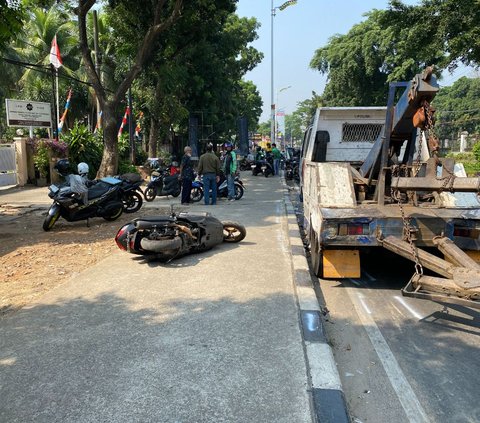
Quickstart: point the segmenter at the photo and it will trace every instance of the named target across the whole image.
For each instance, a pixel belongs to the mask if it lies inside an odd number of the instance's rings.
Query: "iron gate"
[[[14,144],[0,144],[0,186],[17,185],[16,159],[15,146]]]

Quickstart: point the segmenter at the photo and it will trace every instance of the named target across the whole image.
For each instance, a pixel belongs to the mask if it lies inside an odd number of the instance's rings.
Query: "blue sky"
[[[388,0],[298,0],[297,4],[286,8],[282,11],[277,10],[274,19],[274,98],[278,109],[284,109],[285,113],[290,114],[297,108],[297,103],[311,97],[312,91],[322,93],[327,79],[318,72],[308,67],[316,49],[326,44],[331,36],[348,32],[353,25],[365,19],[364,14],[373,9],[385,9],[388,5]],[[252,45],[265,54],[262,63],[246,75],[246,79],[251,80],[257,85],[264,103],[260,122],[268,120],[270,116],[271,94],[271,0],[238,0],[236,13],[240,16],[255,17],[261,25],[258,31],[259,38]],[[442,85],[450,85],[458,77],[469,73],[464,69],[460,69],[452,76],[445,72]],[[274,0],[274,7],[281,5],[286,0]],[[403,3],[416,4],[420,2],[411,0]]]

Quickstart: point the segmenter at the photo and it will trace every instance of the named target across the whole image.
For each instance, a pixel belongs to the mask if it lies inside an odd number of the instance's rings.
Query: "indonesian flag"
[[[62,65],[62,61],[59,48],[57,42],[56,34],[52,41],[52,43],[50,53],[50,63],[57,69],[61,67]]]

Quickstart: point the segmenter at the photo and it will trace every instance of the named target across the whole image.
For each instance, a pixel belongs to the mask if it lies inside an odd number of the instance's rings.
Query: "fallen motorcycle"
[[[222,222],[207,212],[195,214],[186,212],[182,212],[177,215],[173,210],[170,215],[137,218],[122,226],[115,237],[116,244],[122,250],[134,254],[150,256],[163,261],[169,261],[180,256],[196,252],[206,251],[223,242],[239,242],[246,237],[246,228],[239,223],[227,221]]]

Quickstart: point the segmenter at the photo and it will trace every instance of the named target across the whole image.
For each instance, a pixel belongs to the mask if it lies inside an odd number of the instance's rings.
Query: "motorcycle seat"
[[[111,189],[111,185],[107,183],[99,181],[94,185],[88,189],[88,200],[91,200],[100,197]]]

